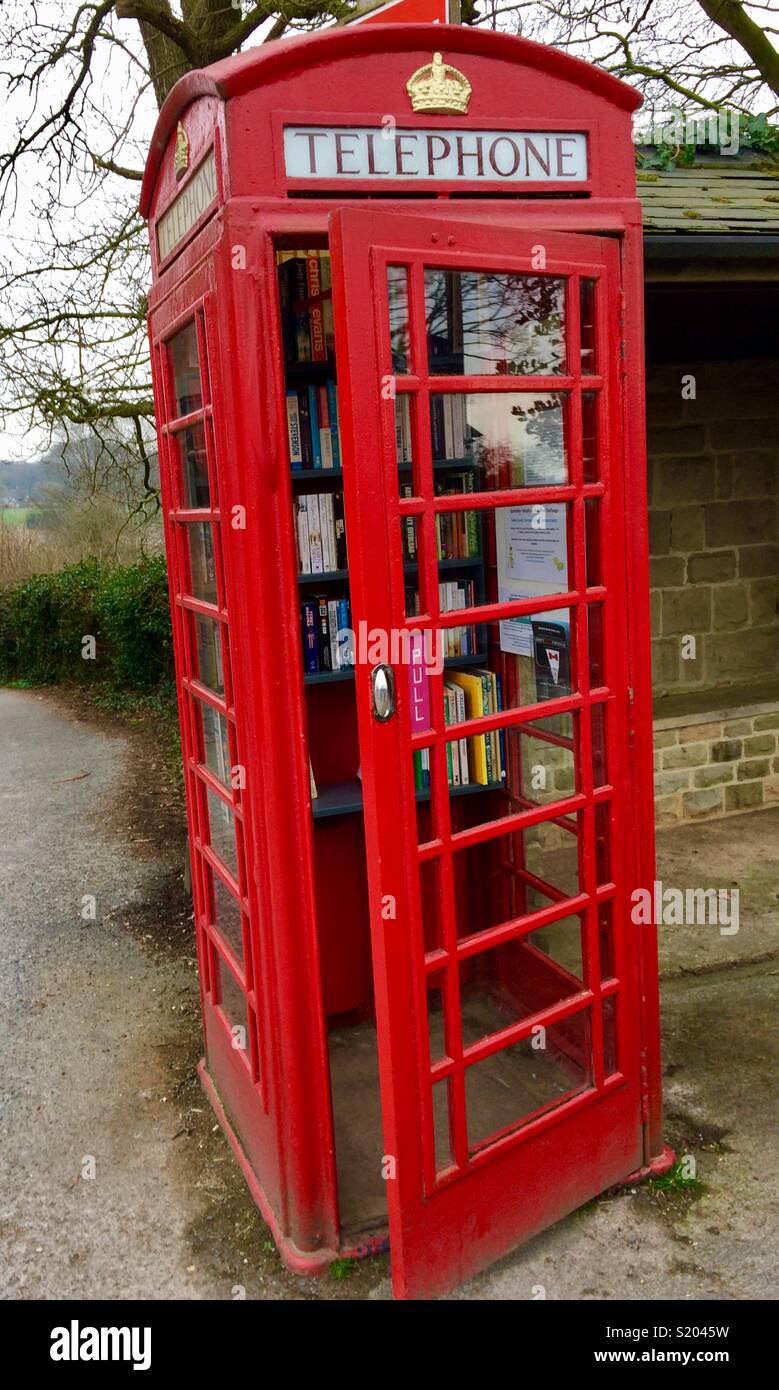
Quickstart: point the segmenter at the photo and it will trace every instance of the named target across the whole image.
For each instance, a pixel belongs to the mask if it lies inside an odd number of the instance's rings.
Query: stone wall
[[[648,371],[648,429],[653,678],[655,709],[655,791],[657,824],[730,814],[779,800],[779,610],[779,521],[777,495],[779,479],[779,361],[690,363],[652,368]],[[682,399],[683,378],[695,377],[696,398]]]
[[[678,720],[660,720],[655,725],[655,811],[657,825],[667,825],[685,819],[697,819],[756,809],[765,804],[779,802],[779,709],[731,711],[727,716],[702,723],[698,714]]]
[[[779,362],[695,363],[648,370],[648,444],[654,686],[655,698],[696,689],[721,693],[728,685],[760,684],[779,674],[779,619],[777,615],[779,548],[777,485],[779,470]],[[694,400],[682,399],[683,376],[695,377],[697,394]],[[685,660],[682,638],[695,637],[695,656]]]

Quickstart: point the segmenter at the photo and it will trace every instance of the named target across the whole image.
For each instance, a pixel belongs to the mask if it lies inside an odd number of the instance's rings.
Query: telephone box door
[[[621,421],[619,253],[617,243],[598,237],[522,231],[520,227],[341,208],[330,220],[361,752],[387,1187],[395,1293],[423,1298],[453,1287],[525,1238],[642,1166],[639,963],[628,898],[637,876],[633,826]]]

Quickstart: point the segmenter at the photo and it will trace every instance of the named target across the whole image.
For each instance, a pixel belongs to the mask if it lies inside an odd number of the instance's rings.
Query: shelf
[[[484,564],[484,557],[480,555],[475,557],[463,558],[438,559],[436,563],[439,571],[455,570],[465,568],[481,568]],[[415,574],[420,566],[415,562],[404,562],[404,574]]]
[[[347,667],[332,671],[328,671],[308,672],[304,674],[304,683],[308,685],[320,684],[354,679],[354,667]]]
[[[356,814],[362,812],[362,784],[358,778],[348,782],[327,784],[320,786],[318,796],[312,800],[313,818],[317,820],[342,815]],[[483,784],[470,784],[463,786],[449,786],[449,792],[452,797],[505,790],[505,781]],[[420,802],[430,801],[430,789],[415,791],[415,801]]]
[[[325,584],[335,582],[343,581],[348,579],[348,570],[337,570],[339,571],[326,572],[311,574],[298,574],[298,583],[304,585],[324,583]]]
[[[286,376],[319,378],[336,377],[336,363],[328,359],[328,361],[285,363],[285,372]]]
[[[354,667],[348,667],[333,671],[310,672],[304,673],[304,684],[311,685],[354,679]],[[482,665],[486,662],[487,656],[485,652],[445,657],[444,662],[445,668],[456,668],[461,666]]]
[[[291,476],[293,481],[320,481],[332,479],[343,479],[343,470],[340,468],[327,468],[313,469],[291,468]]]
[[[472,456],[457,458],[433,459],[433,466],[434,471],[438,470],[456,468],[476,468],[480,466]],[[398,463],[398,472],[412,472],[414,466],[412,462],[406,463]]]

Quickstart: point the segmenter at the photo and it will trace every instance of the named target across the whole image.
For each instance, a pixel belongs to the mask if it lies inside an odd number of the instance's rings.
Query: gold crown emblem
[[[181,177],[186,171],[189,166],[189,140],[183,124],[179,122],[177,128],[174,156],[174,170],[177,179]]]
[[[472,88],[466,77],[454,67],[444,63],[440,52],[436,52],[431,62],[418,69],[406,84],[413,111],[435,114],[466,114]]]

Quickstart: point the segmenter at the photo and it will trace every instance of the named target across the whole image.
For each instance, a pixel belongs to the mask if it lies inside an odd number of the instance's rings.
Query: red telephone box
[[[429,1296],[451,1287],[608,1186],[668,1163],[661,1136],[656,940],[631,921],[631,891],[654,880],[641,297],[641,229],[630,127],[636,92],[573,57],[498,33],[447,25],[344,27],[270,44],[181,79],[162,108],[145,175],[141,205],[150,222],[154,277],[149,317],[187,797],[205,1038],[204,1085],[288,1266],[304,1273],[390,1244],[396,1295]]]

